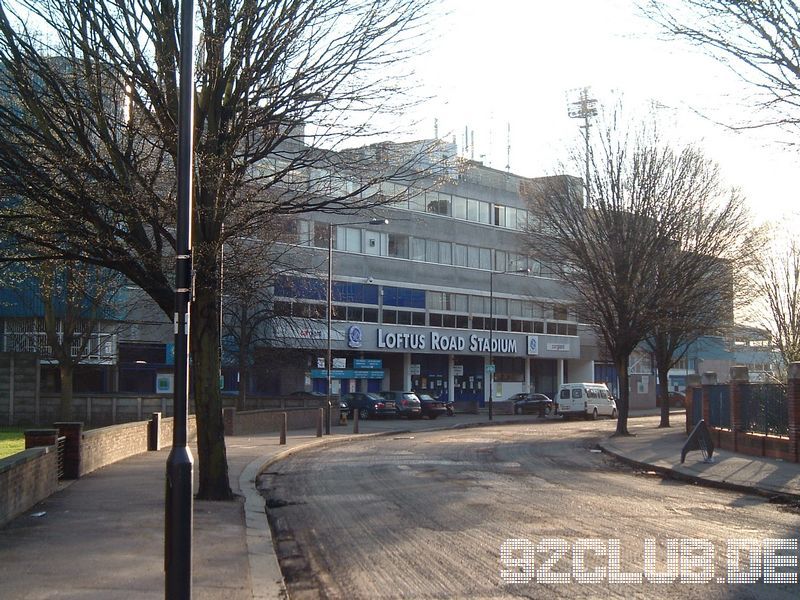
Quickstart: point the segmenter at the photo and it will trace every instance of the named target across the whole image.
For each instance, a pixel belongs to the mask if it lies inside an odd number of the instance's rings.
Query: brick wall
[[[287,415],[287,430],[311,429],[316,427],[319,408],[288,408],[284,410],[265,410],[237,412],[233,410],[227,410],[226,435],[247,435],[280,431],[284,411]],[[337,405],[332,407],[332,422],[335,426],[339,421],[339,410]]]
[[[58,485],[57,474],[57,454],[55,446],[29,449],[4,459],[0,460],[0,527],[56,491]]]

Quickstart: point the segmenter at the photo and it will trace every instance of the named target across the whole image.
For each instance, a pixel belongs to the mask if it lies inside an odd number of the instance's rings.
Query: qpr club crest
[[[348,340],[348,347],[353,348],[359,348],[362,346],[363,334],[359,325],[353,325],[348,328],[347,338]]]
[[[538,355],[538,336],[528,336],[527,353],[529,355]]]

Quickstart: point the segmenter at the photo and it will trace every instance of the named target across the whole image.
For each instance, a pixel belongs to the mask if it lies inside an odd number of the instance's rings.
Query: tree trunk
[[[219,385],[220,366],[218,349],[219,335],[218,303],[215,289],[201,273],[208,273],[207,265],[198,266],[194,299],[191,306],[190,346],[193,361],[191,375],[194,386],[194,397],[198,436],[198,466],[199,488],[196,498],[206,500],[229,500],[233,498],[229,483],[222,411],[222,400]]]
[[[68,422],[73,419],[72,402],[73,404],[73,384],[74,366],[66,361],[59,361],[60,389],[60,398],[58,415],[60,421]]]
[[[669,396],[669,389],[668,372],[669,370],[663,362],[659,361],[658,368],[658,374],[659,382],[661,382],[659,394],[661,406],[659,427],[661,428],[670,427]]]
[[[615,364],[618,374],[620,388],[619,393],[619,400],[617,425],[615,435],[624,436],[630,435],[628,431],[627,424],[629,413],[629,402],[630,398],[628,366],[629,366],[629,356],[627,355],[615,361]]]

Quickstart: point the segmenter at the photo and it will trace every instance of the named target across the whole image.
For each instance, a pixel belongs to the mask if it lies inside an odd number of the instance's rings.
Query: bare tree
[[[621,382],[617,435],[626,435],[629,406],[629,361],[634,349],[660,328],[664,334],[687,329],[684,321],[698,305],[698,300],[684,305],[679,292],[692,274],[702,279],[689,294],[720,293],[723,301],[727,296],[715,287],[721,277],[726,285],[722,239],[714,240],[718,247],[702,238],[714,221],[738,223],[741,206],[737,196],[715,198],[716,171],[693,147],[677,151],[661,143],[657,135],[643,127],[628,134],[614,114],[589,151],[589,201],[584,198],[580,181],[569,177],[553,177],[539,188],[529,190],[532,210],[537,217],[528,232],[528,247],[533,256],[548,263],[572,289],[579,313],[595,328],[617,370]],[[576,166],[584,167],[586,156],[576,152]],[[711,202],[721,200],[720,208]]]
[[[747,120],[732,126],[740,128],[776,125],[794,130],[800,123],[800,48],[797,37],[800,26],[800,5],[782,0],[734,1],[726,0],[641,0],[639,4],[643,12],[672,36],[683,39],[704,49],[727,65],[752,87],[756,94],[753,99],[761,114],[750,113],[745,116]]]
[[[750,282],[753,292],[755,310],[752,311],[754,320],[769,333],[772,342],[779,352],[785,366],[792,362],[800,361],[800,247],[794,239],[780,234],[779,228],[773,228],[772,233],[777,240],[772,251],[761,253],[761,260],[754,264]]]
[[[228,237],[256,237],[270,227],[275,215],[316,210],[354,212],[393,200],[377,192],[376,183],[388,178],[413,178],[418,171],[432,169],[435,146],[419,146],[393,154],[386,148],[356,155],[331,151],[375,134],[376,115],[402,111],[408,101],[402,76],[404,59],[418,48],[432,0],[200,0],[199,9],[200,42],[197,50],[192,234],[194,278],[190,343],[198,433],[199,499],[230,499],[218,374],[220,248]],[[0,86],[5,99],[0,105],[0,194],[19,199],[5,204],[0,212],[0,228],[15,235],[18,245],[4,249],[6,260],[29,260],[44,257],[77,260],[118,270],[148,293],[171,319],[174,311],[175,180],[178,110],[179,21],[176,4],[141,0],[83,2],[21,0],[13,5],[0,4]]]
[[[57,417],[63,421],[73,420],[72,407],[75,371],[79,366],[93,360],[113,360],[115,353],[114,337],[125,329],[126,308],[119,295],[125,281],[118,273],[97,267],[87,268],[79,264],[50,260],[27,266],[14,290],[15,304],[32,317],[14,319],[7,348],[13,351],[37,351],[44,360],[54,359],[58,365],[60,389],[60,399]]]

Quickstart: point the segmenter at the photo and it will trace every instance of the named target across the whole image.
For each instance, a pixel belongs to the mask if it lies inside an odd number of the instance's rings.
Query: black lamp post
[[[365,224],[376,225],[386,225],[390,222],[386,219],[374,218],[367,221],[362,221],[339,223],[328,223],[328,261],[327,284],[327,304],[326,308],[327,318],[327,355],[326,359],[327,379],[327,388],[326,392],[327,400],[327,417],[325,421],[325,431],[326,435],[330,435],[332,406],[331,398],[332,376],[332,350],[331,346],[332,326],[332,273],[333,269],[332,265],[333,255],[333,228],[336,226],[341,226]]]
[[[192,264],[191,249],[191,232],[193,153],[193,102],[194,98],[193,51],[193,22],[194,4],[192,0],[181,2],[180,81],[177,180],[176,262],[174,330],[175,334],[175,380],[173,401],[174,417],[173,442],[166,466],[165,529],[165,598],[171,600],[191,598],[192,567],[191,563],[193,504],[192,494],[193,480],[193,457],[187,445],[188,431],[189,321]]]
[[[489,421],[493,421],[493,383],[494,375],[493,352],[494,311],[493,300],[493,278],[495,274],[529,273],[531,269],[525,268],[501,271],[490,271],[490,327],[489,334],[490,338],[489,342],[489,368],[487,369],[489,401],[488,406]]]

